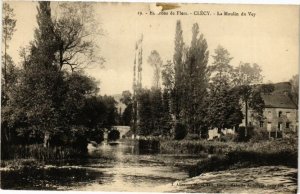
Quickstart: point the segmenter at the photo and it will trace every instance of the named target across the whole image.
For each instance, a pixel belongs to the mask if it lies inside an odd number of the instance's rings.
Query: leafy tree
[[[209,105],[207,113],[207,119],[210,123],[210,127],[215,127],[219,129],[230,128],[234,127],[241,123],[243,117],[239,103],[239,99],[236,91],[231,88],[231,77],[232,68],[230,65],[231,58],[229,52],[224,48],[219,45],[215,52],[213,64],[210,69],[211,76],[211,80],[209,88],[209,99],[208,103]]]
[[[262,71],[260,66],[259,65],[255,63],[251,65],[250,63],[246,63],[240,62],[239,66],[234,69],[233,72],[233,82],[235,86],[244,85],[249,85],[258,84],[262,82],[262,78],[263,78],[261,74]]]
[[[199,36],[199,27],[197,23],[195,23],[192,28],[192,39],[191,44],[186,54],[185,66],[184,71],[184,97],[183,95],[184,102],[183,113],[184,121],[187,125],[190,133],[204,132],[206,128],[206,124],[204,120],[206,113],[206,105],[205,101],[206,101],[208,81],[207,74],[207,66],[209,53],[207,49],[207,43],[205,39],[201,33]]]
[[[233,69],[230,63],[233,58],[231,56],[230,58],[230,53],[223,47],[219,45],[215,51],[215,55],[212,56],[214,60],[211,66],[210,67],[210,75],[213,82],[215,78],[216,79],[222,79],[228,83],[231,84],[232,73]]]
[[[262,81],[261,68],[256,64],[251,65],[248,63],[242,63],[241,61],[240,65],[233,70],[233,82],[235,86],[239,91],[240,96],[245,107],[245,136],[247,136],[248,120],[248,112],[249,106],[259,115],[261,115],[257,117],[262,117],[263,108],[261,96],[257,92],[256,84],[260,83]]]
[[[132,95],[130,91],[128,90],[124,91],[122,93],[122,99],[121,97],[120,101],[127,106],[132,103]]]
[[[77,120],[78,120],[78,124],[77,122],[76,125],[82,125],[90,129],[100,129],[105,128],[109,129],[114,125],[116,124],[117,117],[117,113],[116,102],[113,97],[104,95],[106,96],[94,96],[87,98],[86,97],[85,104],[81,111],[81,113]]]
[[[132,103],[128,105],[124,110],[124,111],[122,115],[122,120],[124,124],[124,125],[128,126],[132,126],[131,125],[133,110],[133,105]]]
[[[174,84],[174,74],[175,74],[173,65],[171,61],[167,61],[167,63],[163,65],[162,74],[163,94],[162,93],[163,113],[162,120],[163,134],[170,134],[170,130],[173,128],[172,109],[172,100]]]
[[[12,63],[12,61],[10,57],[8,56],[7,51],[7,50],[9,46],[8,42],[12,39],[13,33],[14,33],[16,29],[15,30],[16,23],[16,19],[14,19],[15,15],[13,12],[13,10],[9,5],[8,3],[3,3],[2,11],[2,42],[4,50],[3,64],[4,66],[2,71],[4,76],[3,77],[4,89],[6,89],[7,83],[7,67],[8,63],[10,66]]]
[[[16,23],[15,15],[12,8],[10,7],[8,3],[4,2],[3,4],[2,11],[2,46],[4,53],[2,53],[2,63],[1,92],[1,130],[1,141],[5,144],[10,143],[12,138],[13,129],[9,126],[8,121],[9,123],[9,117],[13,114],[13,110],[11,106],[11,99],[13,96],[13,91],[17,83],[18,68],[16,68],[12,59],[7,52],[7,50],[9,47],[9,43],[11,40],[15,31]]]
[[[159,54],[156,50],[153,50],[148,58],[148,63],[152,66],[154,71],[153,82],[154,82],[153,87],[158,88],[160,88],[160,78],[162,62],[161,58]]]
[[[122,103],[126,105],[126,107],[122,115],[122,119],[125,125],[130,126],[131,124],[132,117],[133,111],[133,104],[132,93],[131,95],[130,91],[127,90],[122,92],[122,98],[120,100]]]
[[[172,112],[173,112],[175,116],[176,122],[180,119],[180,113],[182,109],[182,105],[183,97],[184,93],[182,83],[183,85],[183,66],[184,68],[183,61],[184,44],[183,39],[183,33],[180,20],[178,20],[176,24],[175,39],[175,49],[173,57],[174,69],[175,74],[174,77],[174,90],[172,99],[173,103],[173,108]]]
[[[295,102],[298,106],[299,86],[299,75],[298,74],[294,75],[290,80],[291,86],[291,90],[292,100],[293,98]]]
[[[171,61],[167,61],[167,63],[163,65],[162,74],[162,85],[164,86],[164,90],[165,89],[171,93],[174,87],[174,81],[175,83],[174,76],[175,76],[174,67]]]
[[[59,129],[61,125],[59,110],[61,99],[63,95],[58,89],[63,83],[63,76],[61,72],[58,72],[54,65],[55,53],[55,47],[53,41],[53,37],[50,33],[53,27],[51,19],[51,13],[50,2],[39,2],[37,19],[38,23],[38,27],[35,32],[35,40],[32,44],[28,61],[24,65],[23,69],[21,70],[18,82],[18,86],[15,90],[11,102],[12,108],[17,111],[12,113],[9,118],[9,126],[16,128],[19,135],[23,136],[27,134],[31,137],[41,139],[45,133],[53,133]]]
[[[162,124],[163,110],[163,106],[161,89],[152,88],[150,92],[151,111],[151,115],[152,125],[150,125],[154,127],[152,129],[152,133],[154,132],[157,134],[162,134],[162,128],[163,128]]]
[[[150,135],[152,132],[153,128],[152,115],[152,111],[150,93],[151,93],[149,89],[141,89],[137,97],[138,105],[138,111],[139,115],[138,126],[139,131],[137,132],[141,135]]]
[[[58,51],[56,57],[56,62],[61,70],[65,66],[69,66],[72,71],[83,68],[88,65],[96,64],[98,65],[103,63],[104,59],[96,54],[99,50],[98,46],[95,40],[96,36],[103,35],[100,28],[94,17],[94,12],[93,7],[91,3],[81,2],[65,2],[59,4],[58,9],[58,13],[55,17],[54,22],[54,28],[53,33],[55,37],[56,42]]]
[[[161,118],[161,134],[164,135],[170,135],[171,131],[171,130],[173,127],[173,122],[171,110],[171,97],[170,92],[166,89],[164,89],[162,95],[162,103]]]

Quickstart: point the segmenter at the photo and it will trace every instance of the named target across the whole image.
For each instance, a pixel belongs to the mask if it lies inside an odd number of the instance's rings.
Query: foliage
[[[188,133],[187,128],[184,124],[180,123],[176,123],[175,127],[174,138],[176,140],[180,140],[184,139],[187,134]]]
[[[246,131],[246,127],[242,126],[238,127],[236,130],[237,134],[237,138],[236,141],[241,142],[245,142],[249,141],[254,132],[254,127],[248,126],[247,125],[247,129]],[[247,134],[247,135],[245,134],[246,132]]]
[[[132,103],[132,93],[131,95],[130,91],[126,90],[127,91],[123,91],[122,94],[122,99],[121,97],[120,101],[127,106]]]
[[[252,142],[266,141],[269,140],[269,136],[268,131],[265,131],[267,130],[256,128],[258,129],[254,129],[253,133],[250,140]]]
[[[172,102],[173,106],[172,107],[172,111],[175,116],[176,120],[179,119],[180,112],[182,108],[182,104],[184,93],[182,85],[184,80],[183,79],[183,67],[184,69],[183,61],[183,54],[184,46],[183,37],[183,33],[180,20],[178,20],[176,24],[175,39],[175,48],[173,57],[174,69],[174,74],[175,72],[174,79],[174,87],[173,91]]]
[[[159,54],[156,50],[152,50],[150,56],[148,58],[148,63],[152,66],[154,71],[153,82],[153,87],[156,88],[160,88],[160,82],[161,70],[162,62],[161,58]]]
[[[231,58],[229,52],[219,45],[215,52],[214,61],[212,66],[210,66],[211,81],[209,87],[209,96],[207,116],[206,116],[210,127],[213,128],[223,129],[226,128],[232,128],[238,125],[242,122],[243,117],[239,103],[239,99],[236,91],[231,87],[232,69],[233,69],[230,65]]]
[[[162,106],[161,111],[162,111],[160,115],[161,115],[161,127],[160,125],[161,130],[161,134],[164,135],[171,135],[171,130],[173,127],[173,121],[171,113],[171,96],[170,91],[169,91],[166,89],[163,90],[162,99]]]
[[[261,72],[262,72],[261,67],[257,64],[255,63],[251,65],[250,63],[246,63],[240,62],[239,66],[233,70],[233,79],[234,85],[248,85],[261,83],[262,79]]]
[[[52,147],[59,146],[72,147],[85,151],[88,141],[95,141],[99,143],[103,140],[103,128],[109,128],[116,123],[117,113],[116,106],[116,102],[113,97],[107,96],[99,96],[97,84],[94,79],[85,75],[79,71],[70,72],[62,70],[61,66],[57,65],[57,58],[61,48],[58,47],[57,26],[58,22],[65,22],[64,26],[67,31],[62,32],[67,37],[60,37],[71,47],[85,49],[84,45],[87,40],[81,38],[84,29],[85,33],[88,33],[88,29],[83,26],[69,26],[71,25],[80,24],[79,18],[93,13],[87,13],[90,6],[70,4],[62,8],[71,11],[63,13],[57,20],[53,20],[51,13],[51,9],[50,2],[38,2],[38,9],[37,20],[38,26],[35,32],[34,40],[26,51],[22,52],[22,67],[19,69],[15,68],[9,56],[6,54],[7,64],[7,76],[8,89],[2,97],[5,102],[2,106],[1,135],[6,138],[5,143],[8,150],[11,145],[27,145],[44,143],[45,146],[49,145]],[[72,57],[79,57],[80,50],[66,50],[63,55],[71,61],[74,59],[67,55],[73,52]],[[74,14],[77,16],[69,19],[63,14]],[[67,39],[74,35],[74,40]],[[44,152],[42,148],[39,152]]]
[[[226,154],[221,154],[215,155],[207,159],[201,161],[193,168],[189,172],[190,176],[196,176],[205,172],[233,169],[234,168],[247,168],[251,167],[264,166],[283,165],[291,167],[297,167],[298,160],[297,149],[297,143],[293,142],[293,143],[288,140],[281,141],[263,141],[256,143],[249,143],[240,145],[236,144],[235,148],[231,151]]]
[[[141,135],[150,135],[153,129],[152,111],[150,95],[150,90],[146,89],[141,89],[137,97],[138,105],[139,111],[138,109],[139,115],[139,120],[140,118],[138,129],[139,127],[139,132],[137,132]]]
[[[35,159],[39,161],[53,161],[69,159],[76,157],[81,157],[85,154],[84,153],[83,151],[73,147],[65,147],[57,146],[50,148],[46,148],[41,144],[33,144],[31,145],[12,145],[8,148],[2,148],[1,151],[1,159],[7,160],[8,159]],[[13,166],[19,166],[14,164]],[[26,164],[21,164],[26,166]],[[29,162],[32,164],[32,161]],[[14,160],[15,164],[16,160]]]
[[[7,69],[13,65],[13,63],[11,57],[7,54],[7,50],[9,46],[8,42],[12,39],[13,33],[14,33],[16,29],[15,30],[16,23],[16,19],[14,19],[15,15],[12,8],[10,7],[8,3],[3,3],[2,11],[2,42],[4,49],[4,54],[2,54],[3,64],[2,72],[3,74],[2,83],[2,88],[6,93],[7,85],[9,84],[7,75],[9,74]]]
[[[152,126],[152,130],[153,132],[157,132],[160,134],[162,134],[162,130],[163,126],[162,127],[163,110],[164,110],[162,98],[162,94],[160,89],[152,88],[150,92],[151,110],[151,116],[152,124],[149,126]]]
[[[114,141],[120,138],[120,132],[118,130],[114,129],[113,129],[109,131],[108,136],[108,140],[113,141]]]
[[[3,42],[5,47],[8,47],[8,41],[12,39],[13,33],[14,33],[16,29],[15,30],[16,23],[16,19],[14,19],[15,15],[12,8],[10,7],[8,3],[3,3],[2,12],[3,10],[2,19],[2,31],[3,35],[2,38],[2,42]]]
[[[183,100],[182,117],[182,121],[187,125],[189,132],[194,133],[204,133],[207,127],[204,118],[205,118],[207,105],[206,101],[208,81],[207,74],[207,66],[209,53],[207,49],[207,44],[206,40],[202,34],[199,35],[199,27],[197,23],[195,23],[192,28],[192,39],[191,44],[187,51],[185,55],[184,67],[184,80],[181,80],[185,83],[183,86],[184,93]]]
[[[160,141],[159,141],[155,139],[139,139],[138,143],[139,151],[140,154],[147,153],[158,153],[160,148]]]
[[[122,120],[124,125],[130,126],[131,124],[132,117],[133,111],[133,104],[132,93],[131,95],[130,91],[127,90],[122,92],[122,98],[120,100],[122,103],[126,105],[126,107],[122,115]]]
[[[293,98],[295,102],[298,106],[298,102],[299,98],[298,100],[299,96],[298,98],[299,94],[299,75],[297,74],[295,75],[290,79],[291,86],[291,90],[292,100]]]
[[[52,33],[55,37],[55,40],[57,47],[56,63],[61,70],[64,66],[68,66],[72,71],[84,68],[86,66],[96,64],[98,65],[103,63],[104,59],[95,54],[100,51],[97,44],[96,45],[95,37],[101,35],[101,30],[99,26],[94,17],[94,11],[91,3],[77,2],[64,2],[59,4],[58,8],[57,13],[54,17],[53,21],[54,25]]]
[[[167,61],[167,63],[163,65],[162,74],[162,83],[164,87],[164,89],[166,89],[170,94],[174,86],[174,77],[175,73],[174,71],[174,67],[171,61]]]
[[[234,58],[230,57],[230,53],[223,47],[219,45],[215,50],[215,55],[212,56],[214,60],[211,66],[209,66],[209,73],[213,82],[215,82],[219,81],[214,79],[223,79],[225,82],[230,84],[231,83],[233,67],[230,65],[230,61]]]
[[[237,134],[233,134],[227,133],[229,134],[222,134],[220,138],[220,141],[225,142],[233,142],[237,140]]]

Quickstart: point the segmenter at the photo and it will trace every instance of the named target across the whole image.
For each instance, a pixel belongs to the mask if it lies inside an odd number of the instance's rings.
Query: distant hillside
[[[118,113],[120,110],[121,107],[121,113],[123,113],[126,107],[126,105],[121,102],[120,99],[122,98],[122,94],[116,94],[111,96],[114,97],[114,98],[117,102],[118,104],[117,105]]]

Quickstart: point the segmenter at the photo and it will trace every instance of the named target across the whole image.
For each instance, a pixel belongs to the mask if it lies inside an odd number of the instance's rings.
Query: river
[[[198,161],[202,159],[200,156],[147,153],[137,149],[133,141],[124,140],[117,144],[111,145],[104,143],[96,149],[92,150],[86,158],[49,164],[39,167],[26,167],[21,170],[1,170],[1,189],[44,190],[66,190],[89,191],[105,191],[148,192],[195,192],[236,193],[295,193],[297,190],[297,169],[283,166],[262,166],[254,168],[246,168],[204,173],[197,177],[188,178],[188,167],[195,165]]]
[[[26,168],[16,171],[1,171],[1,177],[2,189],[15,189],[38,190],[74,190],[97,191],[137,191],[150,192],[154,191],[161,192],[170,192],[175,188],[171,185],[176,181],[188,178],[188,166],[196,163],[201,158],[188,155],[174,155],[141,153],[132,142],[124,140],[117,144],[111,145],[104,143],[94,150],[89,152],[89,156],[85,159],[81,159],[65,162],[61,164],[49,164],[39,168]]]

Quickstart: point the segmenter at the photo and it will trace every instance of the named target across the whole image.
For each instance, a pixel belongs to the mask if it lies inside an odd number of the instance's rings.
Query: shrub
[[[298,161],[298,152],[297,139],[286,139],[270,141],[251,142],[245,143],[231,143],[215,142],[214,146],[208,151],[215,154],[210,158],[202,160],[194,167],[189,171],[190,176],[196,176],[204,172],[224,170],[239,168],[244,168],[261,166],[265,166],[282,165],[291,167],[296,168]],[[218,149],[218,145],[222,145],[222,149],[224,149],[225,145],[229,146],[228,149],[222,151],[222,152]]]
[[[225,135],[221,135],[220,140],[223,142],[232,142],[237,140],[237,134],[223,134]]]
[[[139,142],[139,152],[142,153],[158,153],[160,149],[160,141],[156,139],[139,139],[138,144]]]
[[[44,147],[43,144],[34,144],[30,145],[13,145],[8,147],[8,150],[6,147],[4,150],[2,146],[1,151],[1,159],[7,160],[8,159],[36,159],[40,161],[47,161],[68,159],[82,157],[80,156],[85,156],[85,151],[74,147],[59,146],[51,147]]]
[[[185,138],[187,134],[187,130],[185,125],[181,123],[177,123],[175,127],[175,131],[174,138],[176,140],[181,140]]]
[[[112,129],[108,134],[108,140],[113,141],[114,141],[120,138],[120,132],[118,130],[114,129]]]
[[[252,137],[254,132],[254,128],[252,126],[248,126],[247,129],[247,136],[245,136],[245,127],[241,126],[243,127],[239,127],[237,130],[237,141],[242,142],[244,142],[249,141],[251,137]]]
[[[252,136],[250,140],[252,142],[256,142],[264,140],[268,140],[269,138],[269,136],[268,131],[261,129],[255,129],[253,132]]]
[[[188,140],[198,140],[202,138],[197,134],[187,134],[185,138],[183,139]]]

